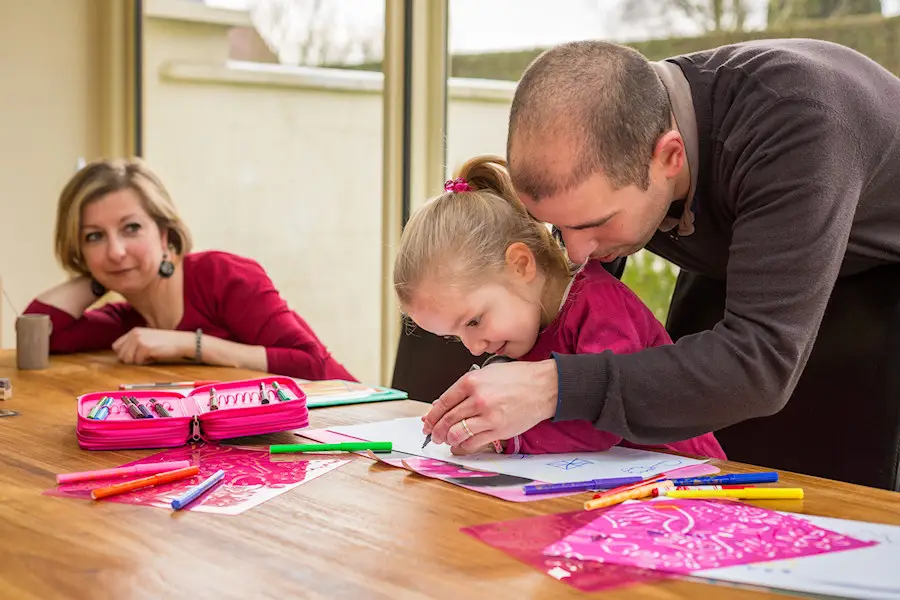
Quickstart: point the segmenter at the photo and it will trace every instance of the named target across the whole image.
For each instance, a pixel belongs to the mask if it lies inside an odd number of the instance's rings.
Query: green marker
[[[279,401],[286,401],[290,400],[290,399],[283,390],[282,390],[277,382],[272,382],[272,386],[276,392]]]
[[[108,396],[104,396],[89,412],[87,418],[94,420],[104,406],[107,406],[112,403],[113,400],[114,399]]]
[[[387,442],[353,442],[310,444],[295,444],[271,445],[269,448],[271,454],[302,452],[314,452],[337,451],[351,452],[358,451],[370,450],[374,452],[392,452],[392,442]]]

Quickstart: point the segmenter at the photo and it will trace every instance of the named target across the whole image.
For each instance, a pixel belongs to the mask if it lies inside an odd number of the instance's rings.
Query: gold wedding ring
[[[468,427],[466,422],[466,418],[462,419],[461,424],[464,429],[468,435],[468,437],[474,437],[474,435]]]

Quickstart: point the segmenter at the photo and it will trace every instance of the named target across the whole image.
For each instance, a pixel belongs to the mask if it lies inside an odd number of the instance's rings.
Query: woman
[[[260,265],[252,260],[220,251],[191,252],[191,233],[180,218],[163,184],[140,159],[95,161],[79,171],[64,188],[59,199],[56,232],[56,254],[61,265],[76,277],[40,295],[25,312],[49,315],[52,321],[51,352],[64,353],[113,349],[122,363],[139,364],[186,359],[213,365],[231,366],[314,380],[329,379],[356,380],[331,355],[307,323],[290,309]],[[110,303],[93,310],[86,310],[108,291],[118,292],[127,302]]]

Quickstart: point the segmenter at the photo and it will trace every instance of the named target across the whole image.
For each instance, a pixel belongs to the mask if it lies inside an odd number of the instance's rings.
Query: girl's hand
[[[451,453],[458,456],[481,453],[496,453],[501,454],[505,452],[506,444],[508,442],[504,441],[497,441],[490,444],[484,445],[471,450],[466,448],[463,446],[450,446]]]

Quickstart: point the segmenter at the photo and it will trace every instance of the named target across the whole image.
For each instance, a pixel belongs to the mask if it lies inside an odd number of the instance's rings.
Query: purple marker
[[[645,478],[638,476],[629,477],[598,479],[576,482],[536,484],[530,484],[523,486],[524,495],[534,495],[539,494],[584,491],[602,489],[610,489],[625,485],[629,485],[642,482]]]

